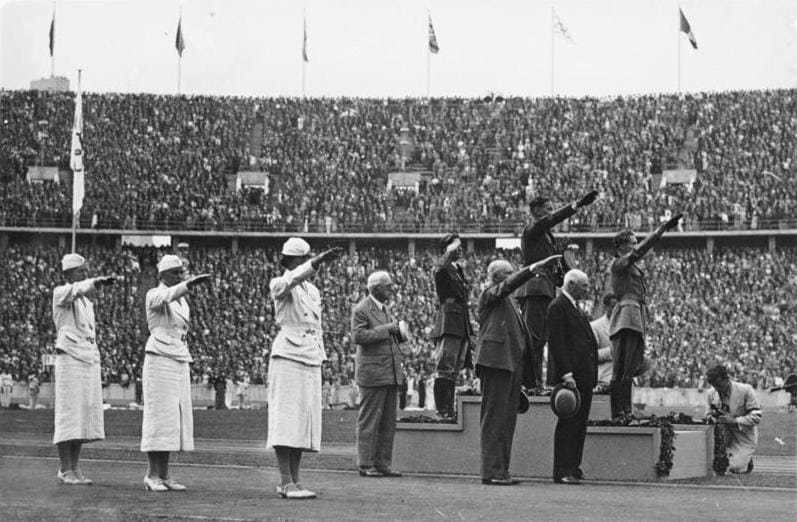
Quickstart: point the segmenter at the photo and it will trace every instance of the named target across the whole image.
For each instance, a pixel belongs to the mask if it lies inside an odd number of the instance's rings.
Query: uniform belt
[[[442,303],[449,304],[459,303],[465,306],[468,304],[456,298],[450,297],[442,300]]]

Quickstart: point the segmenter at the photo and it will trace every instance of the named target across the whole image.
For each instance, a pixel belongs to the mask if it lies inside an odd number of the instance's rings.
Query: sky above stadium
[[[274,96],[302,96],[303,16],[306,12],[308,61],[305,65],[305,89],[308,96],[350,96],[381,97],[426,96],[428,59],[431,96],[483,96],[489,93],[526,96],[548,96],[552,93],[568,96],[633,94],[677,91],[680,53],[682,91],[742,90],[797,87],[797,0],[562,0],[552,1],[510,0],[136,0],[75,1],[59,0],[55,4],[54,73],[68,78],[75,89],[78,69],[83,69],[83,90],[94,92],[139,92],[173,94],[177,92],[178,58],[175,41],[180,9],[185,46],[181,66],[181,92],[187,94]],[[0,86],[5,89],[27,89],[31,80],[50,76],[49,32],[54,2],[0,0]],[[690,23],[699,47],[695,51],[679,28],[679,4]],[[571,39],[555,32],[553,38],[554,69],[552,83],[552,5]],[[440,53],[428,55],[428,17],[430,11]]]

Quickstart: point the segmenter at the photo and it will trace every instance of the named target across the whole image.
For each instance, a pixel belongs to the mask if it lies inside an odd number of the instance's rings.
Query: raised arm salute
[[[54,288],[52,312],[57,331],[55,375],[55,402],[54,443],[57,447],[61,464],[57,476],[58,483],[68,485],[89,485],[93,482],[84,476],[79,467],[79,459],[83,443],[105,439],[100,370],[100,356],[96,341],[94,307],[90,298],[97,294],[101,287],[114,284],[116,277],[108,276],[87,279],[86,259],[75,253],[64,255],[61,263],[65,284]]]
[[[548,336],[546,317],[548,304],[556,295],[556,288],[561,286],[563,275],[571,268],[562,259],[560,262],[543,266],[535,270],[532,278],[517,291],[516,295],[521,305],[525,323],[532,336],[533,344],[531,353],[535,387],[543,387],[542,370],[543,352]],[[524,228],[521,239],[521,246],[524,264],[529,265],[557,254],[562,254],[557,249],[551,229],[576,213],[580,209],[593,203],[597,199],[598,191],[591,191],[580,199],[572,202],[554,211],[551,201],[544,197],[536,197],[530,203],[530,211],[534,221]]]
[[[639,244],[632,230],[623,230],[614,237],[616,256],[610,268],[610,281],[612,293],[620,300],[611,314],[609,334],[613,345],[613,365],[612,380],[610,384],[611,412],[614,419],[632,414],[632,396],[633,378],[643,372],[646,328],[646,306],[647,292],[644,273],[636,264],[666,232],[676,227],[683,215],[678,215],[664,223]]]
[[[197,285],[210,283],[211,275],[203,274],[183,280],[184,269],[182,260],[176,255],[165,255],[157,265],[160,284],[147,292],[145,307],[150,335],[146,344],[143,368],[143,392],[144,404],[141,451],[147,453],[148,469],[144,481],[146,489],[154,492],[183,491],[187,488],[173,480],[169,474],[170,451],[194,451],[193,422],[189,364],[193,361],[186,342],[190,313],[190,308],[185,296]]]

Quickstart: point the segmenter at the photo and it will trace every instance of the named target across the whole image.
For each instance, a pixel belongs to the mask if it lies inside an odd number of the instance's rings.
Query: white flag
[[[75,112],[72,133],[70,163],[70,167],[73,172],[73,215],[78,213],[82,207],[85,192],[84,181],[83,147],[82,142],[83,123],[82,108],[82,93],[78,84],[78,89],[75,101]]]

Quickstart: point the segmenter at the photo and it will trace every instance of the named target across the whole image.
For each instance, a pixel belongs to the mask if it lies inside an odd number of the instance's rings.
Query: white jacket
[[[148,291],[146,297],[146,315],[150,335],[146,344],[145,352],[160,355],[184,362],[193,362],[186,341],[190,312],[189,305],[183,297],[189,292],[185,281],[176,285],[169,287],[162,283],[157,287]]]
[[[95,285],[96,277],[78,282],[66,284],[55,288],[53,292],[53,318],[57,332],[55,347],[73,357],[85,363],[99,363],[100,357],[96,342],[95,323],[93,303],[87,298],[98,293]]]
[[[316,273],[309,260],[292,270],[286,270],[283,275],[272,279],[269,286],[275,312],[275,320],[281,329],[272,344],[271,357],[281,357],[318,367],[326,358],[323,342],[321,314],[321,299],[319,289],[305,280]]]

